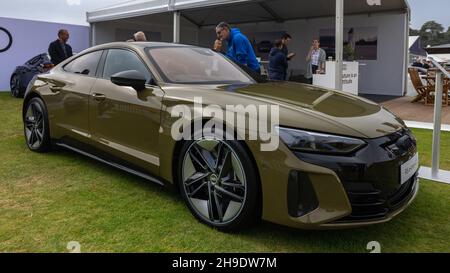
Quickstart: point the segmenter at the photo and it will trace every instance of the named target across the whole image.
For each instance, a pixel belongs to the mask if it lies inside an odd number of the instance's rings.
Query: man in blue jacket
[[[218,52],[222,51],[222,42],[227,40],[228,48],[227,57],[233,61],[240,64],[244,65],[248,67],[257,73],[260,73],[260,65],[256,57],[253,47],[247,37],[237,28],[231,28],[228,23],[222,22],[216,28],[217,39],[214,46],[214,50]]]

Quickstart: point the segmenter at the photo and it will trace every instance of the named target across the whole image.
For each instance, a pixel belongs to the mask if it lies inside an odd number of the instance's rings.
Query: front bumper
[[[368,218],[364,220],[355,220],[351,218],[351,216],[343,218],[337,221],[327,224],[320,225],[323,228],[335,229],[342,228],[349,228],[360,227],[388,222],[400,214],[413,202],[417,195],[419,191],[419,180],[416,174],[413,178],[412,183],[414,185],[409,188],[409,192],[398,204],[398,206],[396,206],[381,217]]]
[[[410,205],[417,195],[419,187],[417,173],[401,186],[400,170],[402,165],[416,155],[417,149],[415,138],[409,130],[403,130],[381,138],[366,140],[367,146],[350,156],[341,157],[299,153],[290,151],[285,146],[280,150],[284,155],[274,156],[270,164],[265,157],[266,165],[277,164],[277,168],[270,167],[269,170],[261,170],[263,193],[263,219],[291,227],[309,229],[323,229],[357,227],[387,222],[402,212]],[[277,189],[273,182],[265,179],[264,174],[271,171],[279,175]],[[279,181],[286,178],[287,182]],[[282,168],[279,162],[283,162]],[[297,171],[297,175],[291,174]]]

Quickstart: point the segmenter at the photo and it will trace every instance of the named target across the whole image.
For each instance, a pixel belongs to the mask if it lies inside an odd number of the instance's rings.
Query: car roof
[[[188,45],[171,43],[157,42],[111,42],[113,43],[109,43],[103,44],[89,48],[89,51],[105,49],[113,48],[118,47],[124,47],[140,49],[148,48],[163,47],[168,47],[166,46],[175,47],[194,47]]]

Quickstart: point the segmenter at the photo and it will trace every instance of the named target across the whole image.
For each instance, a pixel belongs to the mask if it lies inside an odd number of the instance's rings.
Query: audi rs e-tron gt
[[[54,146],[66,148],[162,185],[173,186],[178,189],[193,215],[200,221],[215,228],[226,231],[240,229],[261,219],[294,228],[319,229],[357,227],[389,221],[401,212],[413,201],[418,191],[418,156],[415,137],[400,119],[377,104],[365,99],[345,93],[309,85],[286,82],[258,83],[243,70],[223,56],[211,50],[192,46],[160,43],[111,43],[90,48],[58,65],[47,74],[37,76],[27,89],[23,109],[24,133],[28,147],[35,152],[49,151]],[[204,114],[196,115],[196,99],[201,98],[201,106],[215,105],[225,113],[229,105],[240,105],[248,109],[269,105],[278,107],[278,122],[269,131],[274,131],[280,143],[273,149],[261,149],[269,141],[260,137],[253,139],[246,138],[256,128],[245,125],[255,121],[250,116],[242,129],[240,123],[221,119],[222,125],[235,136],[240,129],[246,134],[240,138],[220,138],[215,136],[219,130],[210,130],[211,135],[197,134],[194,124],[205,125],[216,119],[214,115]],[[192,119],[172,113],[178,108],[194,114]],[[187,131],[192,138],[182,137]]]

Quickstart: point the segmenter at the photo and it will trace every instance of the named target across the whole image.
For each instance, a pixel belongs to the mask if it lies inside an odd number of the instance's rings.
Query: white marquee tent
[[[301,71],[305,69],[305,58],[312,39],[317,38],[323,29],[335,31],[337,40],[342,41],[344,37],[344,27],[349,28],[359,27],[376,29],[378,42],[375,60],[360,60],[360,72],[359,85],[360,93],[381,95],[402,96],[406,89],[409,38],[409,6],[406,0],[294,0],[144,0],[136,0],[87,13],[87,19],[91,26],[91,41],[92,45],[128,39],[135,31],[144,30],[152,40],[190,44],[211,47],[215,37],[214,26],[221,21],[226,21],[240,28],[245,33],[285,31],[294,37],[290,50],[297,53],[298,57],[289,64],[292,71]],[[338,68],[337,75],[342,64],[342,46],[336,46],[336,55]],[[339,76],[335,82],[340,83]]]

